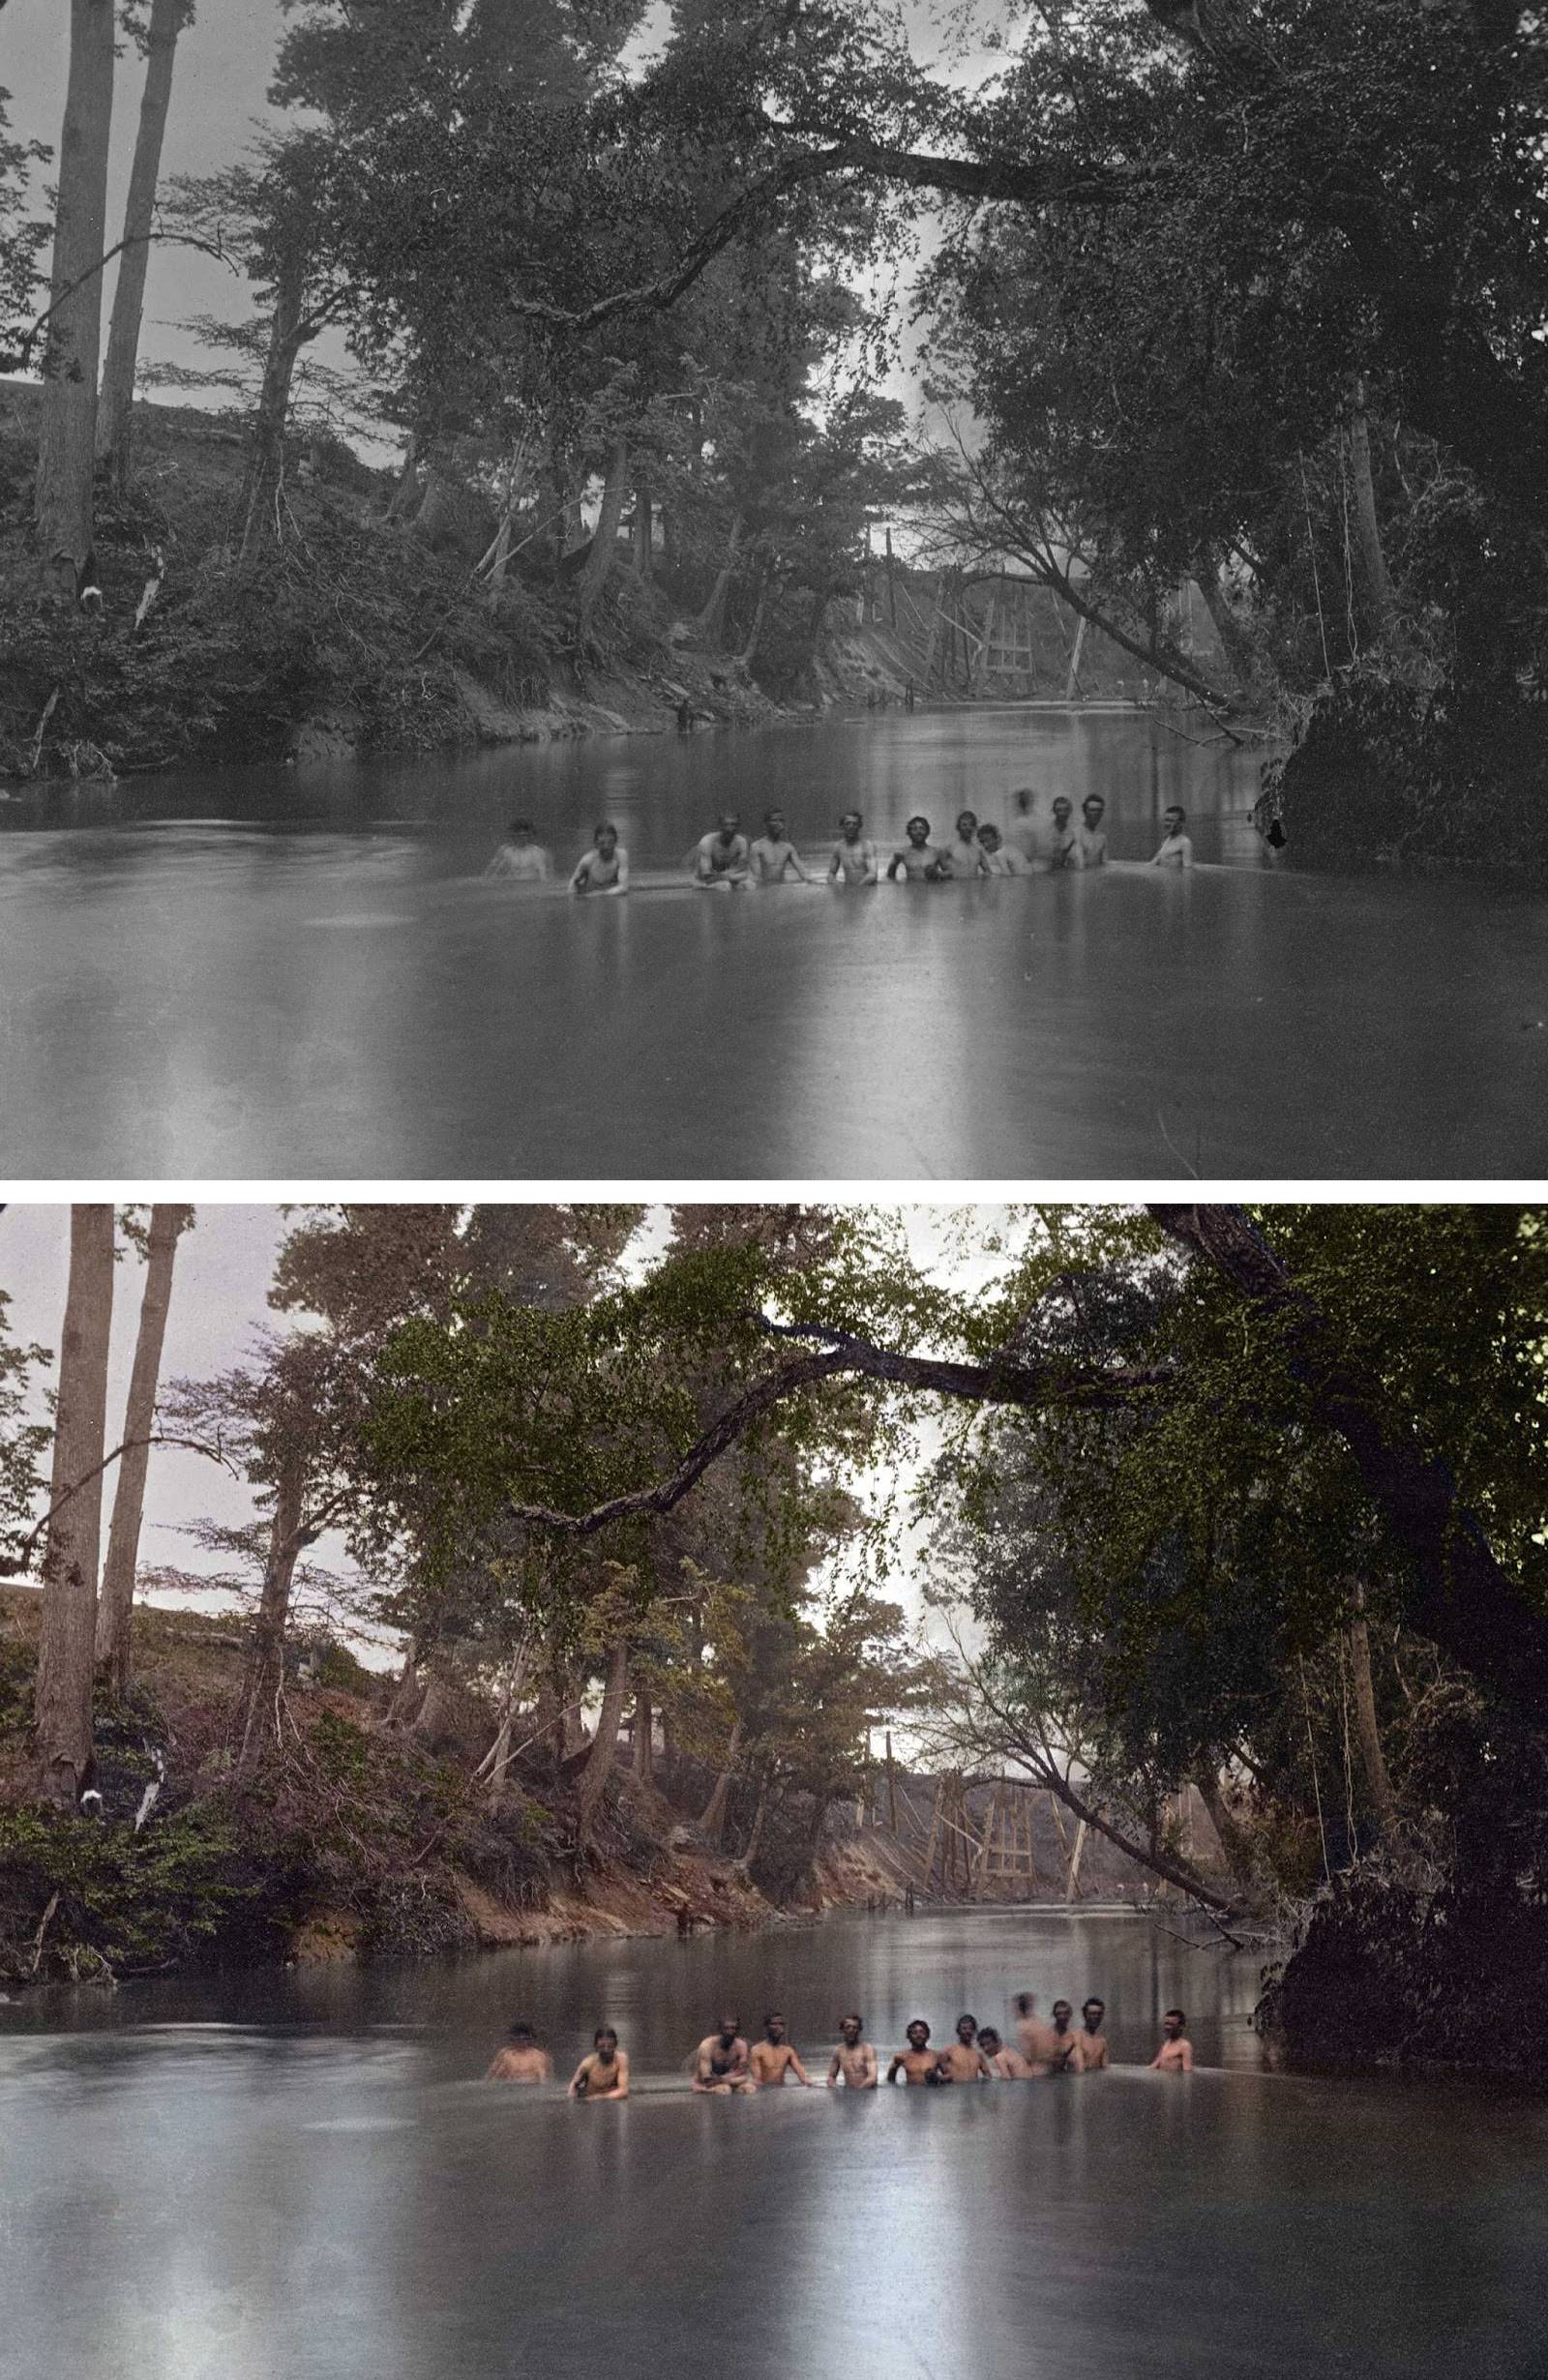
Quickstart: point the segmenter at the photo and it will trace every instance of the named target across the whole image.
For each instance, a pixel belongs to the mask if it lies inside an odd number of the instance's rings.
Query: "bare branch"
[[[53,1520],[76,1495],[125,1454],[141,1446],[169,1445],[194,1452],[214,1461],[233,1476],[238,1475],[237,1467],[218,1442],[213,1445],[206,1442],[169,1433],[156,1433],[143,1438],[124,1442],[70,1485],[62,1496],[45,1513],[22,1543],[16,1562],[17,1570],[23,1571],[28,1567],[34,1551]]]

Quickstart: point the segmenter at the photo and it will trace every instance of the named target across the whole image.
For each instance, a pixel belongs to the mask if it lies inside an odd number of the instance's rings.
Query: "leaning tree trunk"
[[[294,250],[283,257],[276,282],[275,309],[240,503],[242,525],[239,558],[244,563],[279,535],[279,502],[283,480],[283,445],[292,381],[299,353],[311,335],[302,314],[308,262],[303,253]]]
[[[1356,529],[1371,607],[1379,630],[1384,632],[1390,625],[1396,604],[1385,559],[1375,497],[1363,380],[1357,380],[1350,424],[1351,465],[1355,496]]]
[[[44,1558],[42,1625],[35,1697],[35,1740],[38,1792],[47,1800],[73,1809],[89,1775],[92,1748],[93,1647],[100,1537],[108,1354],[113,1289],[114,1216],[111,1205],[77,1205],[72,1208],[70,1267],[55,1414],[49,1518]]]
[[[726,555],[708,599],[693,625],[694,635],[700,644],[708,646],[718,644],[723,633],[726,607],[729,591],[738,561],[743,525],[742,518],[739,514],[732,518]]]
[[[132,458],[133,402],[154,210],[178,38],[189,16],[189,0],[152,0],[146,37],[146,74],[125,215],[124,237],[98,412],[96,456],[109,464],[113,485],[121,491],[129,481]]]
[[[43,379],[35,511],[42,580],[46,590],[74,601],[93,547],[93,487],[108,163],[116,22],[112,0],[71,0],[69,74],[60,148],[58,192],[50,280],[50,313],[42,361]]]
[[[96,1658],[117,1698],[122,1699],[130,1683],[132,1611],[150,1445],[178,1238],[191,1217],[187,1206],[154,1205],[149,1232],[147,1267],[123,1434],[124,1452],[118,1470],[108,1544],[96,1621]]]
[[[759,579],[753,618],[747,640],[739,656],[739,664],[743,670],[751,670],[760,642],[766,619],[774,572],[765,561]]]
[[[636,1697],[634,1727],[633,1765],[635,1776],[642,1783],[651,1784],[654,1776],[653,1732],[653,1709],[649,1695],[642,1689],[638,1689]]]
[[[769,1775],[766,1771],[760,1778],[753,1821],[748,1838],[737,1863],[744,1873],[749,1870],[759,1849],[765,1828],[771,1791]]]
[[[270,1711],[276,1710],[283,1677],[283,1653],[294,1570],[304,1542],[302,1516],[305,1470],[299,1454],[287,1454],[280,1470],[257,1618],[249,1653],[240,1712],[238,1745],[234,1767],[237,1777],[245,1776],[256,1766]]]
[[[589,1845],[607,1783],[612,1771],[628,1680],[629,1648],[626,1638],[617,1638],[611,1651],[595,1740],[580,1776],[578,1799],[577,1843],[581,1849]]]
[[[628,481],[629,458],[627,440],[620,436],[613,441],[610,451],[598,521],[580,576],[577,635],[578,650],[583,655],[590,640],[596,610],[611,571]]]
[[[636,485],[633,541],[634,566],[642,580],[649,581],[653,575],[653,500],[648,481],[641,476]]]
[[[709,1800],[700,1821],[700,1830],[712,1846],[719,1848],[722,1839],[729,1792],[743,1732],[743,1721],[738,1717],[733,1720],[725,1764],[718,1776]]]
[[[1392,1834],[1397,1823],[1396,1805],[1380,1734],[1375,1700],[1368,1625],[1365,1613],[1363,1589],[1356,1589],[1354,1613],[1348,1631],[1355,1708],[1357,1737],[1366,1784],[1383,1837]]]
[[[1195,580],[1222,648],[1227,666],[1241,692],[1251,699],[1257,696],[1261,671],[1259,658],[1235,612],[1221,580],[1218,563],[1206,556],[1200,564]]]
[[[1194,1770],[1194,1779],[1215,1832],[1229,1872],[1241,1896],[1251,1905],[1261,1905],[1265,1897],[1265,1885],[1259,1862],[1247,1832],[1235,1818],[1226,1801],[1216,1770],[1208,1758],[1202,1758]]]

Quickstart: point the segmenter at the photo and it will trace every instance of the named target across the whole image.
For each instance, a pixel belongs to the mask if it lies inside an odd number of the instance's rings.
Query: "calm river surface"
[[[466,1963],[136,1987],[0,2010],[0,2263],[8,2370],[98,2380],[583,2380],[617,2371],[678,2380],[1272,2380],[1345,2373],[1365,2380],[1526,2380],[1542,2372],[1540,2287],[1548,2252],[1548,2106],[1391,2084],[1335,2084],[1260,2073],[1246,2021],[1257,1974],[1120,1917],[947,1912],[702,1938],[509,1952]],[[964,2007],[987,2022],[1018,1988],[1108,1996],[1116,2056],[1147,2057],[1161,2007],[1182,2000],[1205,2069],[1175,2079],[1129,2067],[1083,2080],[861,2096],[793,2089],[742,2102],[691,2097],[685,2068],[694,2042],[729,2000],[750,2023],[776,2003],[819,2071],[841,2010],[858,2005],[877,2045],[890,2050],[916,2012],[944,2034]],[[586,2107],[476,2081],[510,2016],[534,2016],[565,2072],[606,2015],[635,2059],[637,2093],[627,2105]]]
[[[134,780],[113,792],[47,788],[0,809],[0,1108],[8,1177],[853,1179],[1176,1176],[1531,1176],[1548,1172],[1548,901],[1472,885],[1301,876],[1269,858],[1250,825],[1258,759],[1183,740],[1146,717],[999,709],[841,718],[746,732],[601,739],[411,764]],[[942,835],[961,805],[1005,821],[1014,787],[1107,794],[1114,868],[1085,877],[714,898],[686,884],[683,854],[728,803],[752,825],[776,801],[818,864],[847,805],[888,848],[917,807]],[[602,816],[617,820],[640,880],[628,901],[573,902],[558,889],[479,880],[510,814],[526,813],[566,871]],[[1163,807],[1182,802],[1202,865],[1188,878],[1147,869]]]

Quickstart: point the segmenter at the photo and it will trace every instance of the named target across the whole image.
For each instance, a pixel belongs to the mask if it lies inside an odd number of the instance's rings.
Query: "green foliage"
[[[0,1807],[0,1921],[12,1975],[31,1972],[28,1931],[40,1928],[49,1901],[57,1894],[56,1910],[44,1933],[39,1963],[46,1973],[62,1961],[74,1974],[82,1951],[116,1977],[148,1972],[209,1952],[243,1919],[261,1887],[245,1860],[230,1805],[212,1797],[161,1819],[140,1832],[24,1803]]]

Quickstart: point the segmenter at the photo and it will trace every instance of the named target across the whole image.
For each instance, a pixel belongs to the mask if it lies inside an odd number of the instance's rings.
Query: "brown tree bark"
[[[1261,1904],[1265,1896],[1264,1879],[1248,1834],[1231,1811],[1223,1794],[1217,1772],[1209,1760],[1201,1758],[1194,1770],[1194,1779],[1220,1844],[1227,1867],[1242,1898],[1250,1905]]]
[[[629,1649],[626,1638],[618,1637],[611,1650],[595,1740],[580,1780],[577,1835],[578,1846],[584,1848],[591,1840],[605,1790],[613,1768],[628,1680]]]
[[[644,1783],[652,1783],[654,1774],[653,1710],[649,1695],[641,1688],[636,1694],[634,1728],[633,1765],[635,1776]]]
[[[771,1793],[770,1775],[765,1771],[760,1777],[754,1816],[747,1842],[736,1863],[745,1872],[749,1870],[759,1850],[765,1827]]]
[[[114,1695],[121,1699],[130,1684],[132,1611],[143,1504],[157,1395],[178,1238],[191,1219],[191,1208],[160,1204],[152,1208],[139,1324],[123,1430],[124,1453],[118,1470],[107,1550],[96,1618],[96,1662],[105,1673]]]
[[[578,619],[578,646],[582,655],[590,641],[595,614],[615,560],[619,525],[628,484],[629,455],[627,440],[621,436],[614,438],[610,449],[597,525],[580,575]]]
[[[276,283],[274,313],[240,502],[242,524],[239,559],[245,563],[279,535],[278,505],[283,479],[283,446],[291,386],[300,351],[313,334],[303,315],[308,258],[298,250],[291,250],[283,260]]]
[[[257,1765],[266,1725],[283,1684],[284,1645],[294,1570],[307,1537],[303,1527],[304,1461],[298,1452],[286,1455],[280,1468],[259,1607],[248,1658],[240,1711],[234,1773],[241,1779]]]
[[[43,1566],[43,1612],[35,1699],[36,1785],[42,1799],[72,1809],[88,1779],[92,1756],[93,1650],[105,1431],[107,1370],[113,1290],[114,1217],[112,1205],[78,1205],[72,1207],[69,1283],[61,1345],[48,1522]]]
[[[189,0],[152,0],[146,35],[146,72],[125,216],[123,239],[98,412],[96,456],[109,464],[114,486],[122,490],[128,483],[132,464],[133,403],[154,211],[178,39],[192,13]]]
[[[1368,1624],[1365,1612],[1363,1589],[1355,1589],[1355,1609],[1348,1633],[1356,1719],[1356,1732],[1367,1789],[1384,1838],[1394,1831],[1397,1821],[1396,1803],[1381,1740],[1375,1699]]]
[[[108,155],[111,119],[115,25],[113,0],[70,0],[70,62],[60,149],[58,193],[50,279],[50,314],[42,360],[43,384],[35,509],[41,574],[45,589],[74,603],[93,543],[93,498]]]
[[[718,1776],[709,1800],[700,1821],[700,1829],[712,1846],[719,1848],[723,1834],[729,1791],[743,1732],[743,1721],[738,1717],[733,1720],[725,1764]]]

